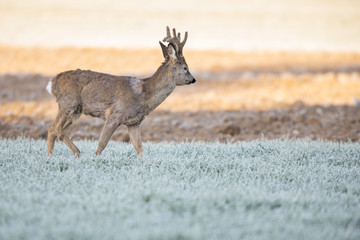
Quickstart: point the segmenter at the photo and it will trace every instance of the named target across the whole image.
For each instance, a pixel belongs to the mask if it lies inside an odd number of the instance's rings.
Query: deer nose
[[[196,80],[194,77],[193,80],[189,83],[193,84],[197,81]]]

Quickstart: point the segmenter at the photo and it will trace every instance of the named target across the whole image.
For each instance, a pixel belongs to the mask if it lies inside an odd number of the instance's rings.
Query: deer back
[[[118,76],[102,73],[86,70],[77,70],[64,72],[57,75],[52,82],[52,92],[56,98],[60,106],[61,107],[70,108],[80,104],[84,114],[102,118],[106,118],[110,111],[113,111],[115,106],[121,106],[121,108],[130,108],[135,105],[142,93],[142,83],[140,79],[134,77],[122,76]]]

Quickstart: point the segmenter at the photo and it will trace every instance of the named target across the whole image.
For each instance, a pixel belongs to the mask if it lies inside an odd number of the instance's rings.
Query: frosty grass
[[[98,143],[91,141],[76,142],[83,155],[78,159],[74,158],[71,152],[62,142],[56,142],[54,153],[50,158],[46,158],[46,142],[42,140],[17,139],[13,140],[0,140],[0,239],[201,239],[360,239],[360,143],[340,143],[299,140],[267,140],[229,144],[213,143],[144,143],[144,160],[138,159],[132,145],[112,141],[98,158],[93,156]]]

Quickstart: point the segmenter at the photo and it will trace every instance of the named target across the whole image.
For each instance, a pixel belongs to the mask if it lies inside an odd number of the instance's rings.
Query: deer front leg
[[[116,120],[108,118],[106,121],[102,130],[98,145],[98,148],[95,154],[97,155],[101,154],[101,153],[106,146],[111,137],[114,132],[118,127],[121,124],[116,121]]]
[[[140,125],[135,125],[133,126],[128,126],[128,130],[130,139],[134,147],[137,152],[137,154],[141,157],[143,156],[142,151],[142,144],[140,132]]]

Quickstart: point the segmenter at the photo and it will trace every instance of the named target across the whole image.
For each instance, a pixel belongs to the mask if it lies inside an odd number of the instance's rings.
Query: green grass
[[[12,140],[0,140],[0,239],[189,239],[360,239],[360,143],[338,143],[297,140],[280,140],[244,142],[232,144],[208,143],[144,143],[144,161],[137,158],[132,145],[111,141],[100,157],[93,158],[97,143],[90,141],[76,142],[83,155],[77,160],[62,142],[56,142],[53,157],[45,157],[46,142],[23,139]]]

